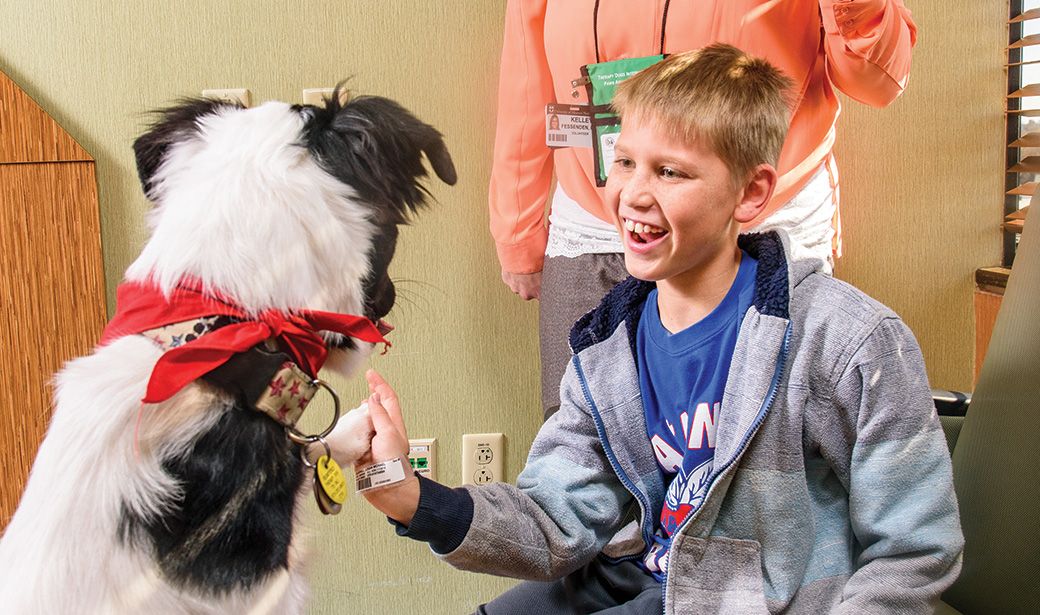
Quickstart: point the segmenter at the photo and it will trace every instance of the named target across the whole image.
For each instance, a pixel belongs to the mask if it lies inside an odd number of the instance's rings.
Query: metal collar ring
[[[287,437],[294,443],[305,447],[307,445],[322,440],[332,432],[339,420],[341,411],[341,404],[340,399],[336,392],[325,382],[316,378],[310,383],[329,392],[333,399],[334,409],[334,414],[332,420],[326,428],[320,434],[304,435],[292,426],[285,426]]]

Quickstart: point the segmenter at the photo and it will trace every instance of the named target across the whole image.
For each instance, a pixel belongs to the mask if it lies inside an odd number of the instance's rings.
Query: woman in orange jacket
[[[832,151],[840,105],[834,88],[865,104],[881,108],[895,99],[906,87],[917,30],[902,0],[642,0],[508,0],[501,64],[496,139],[489,192],[490,224],[505,284],[523,299],[539,298],[543,405],[547,418],[559,405],[557,388],[569,355],[567,335],[572,322],[597,304],[608,289],[627,275],[614,222],[596,185],[591,148],[570,147],[551,150],[546,144],[546,104],[587,105],[586,89],[572,84],[585,64],[694,49],[716,42],[728,43],[770,61],[795,81],[797,87],[789,133],[779,161],[779,184],[767,209],[744,230],[784,229],[791,238],[793,258],[818,258],[829,272],[833,256],[841,255],[837,176]],[[549,225],[545,224],[545,203],[551,198]]]

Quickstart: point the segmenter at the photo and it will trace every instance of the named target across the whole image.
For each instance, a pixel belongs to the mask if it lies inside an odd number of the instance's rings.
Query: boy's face
[[[636,117],[625,121],[615,147],[615,158],[607,179],[605,199],[617,216],[615,222],[623,242],[627,271],[635,277],[649,281],[694,284],[716,264],[734,258],[739,224],[733,216],[743,190],[734,186],[728,166],[701,140],[690,144],[674,138],[651,119]]]

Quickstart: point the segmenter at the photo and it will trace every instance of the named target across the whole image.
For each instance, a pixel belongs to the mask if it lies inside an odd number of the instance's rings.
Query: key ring
[[[312,463],[308,462],[306,452],[310,443],[316,442],[320,442],[323,446],[325,450],[325,456],[331,460],[331,451],[329,445],[322,436],[310,436],[316,438],[309,443],[301,445],[300,450],[300,456],[302,461],[307,468],[315,468],[318,466],[318,462]]]
[[[325,389],[332,396],[334,405],[334,414],[331,422],[323,432],[313,435],[304,435],[291,425],[285,427],[287,437],[294,443],[302,446],[306,449],[306,445],[319,441],[323,441],[323,438],[329,435],[335,427],[340,417],[341,407],[340,399],[336,392],[325,382],[316,378],[311,381],[312,385]]]

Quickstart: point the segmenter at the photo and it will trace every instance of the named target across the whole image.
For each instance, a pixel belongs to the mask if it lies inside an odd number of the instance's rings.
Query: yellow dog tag
[[[336,462],[327,455],[323,455],[318,459],[317,466],[317,476],[322,489],[329,499],[337,504],[341,504],[345,501],[347,494],[347,488],[345,479],[341,469]]]

